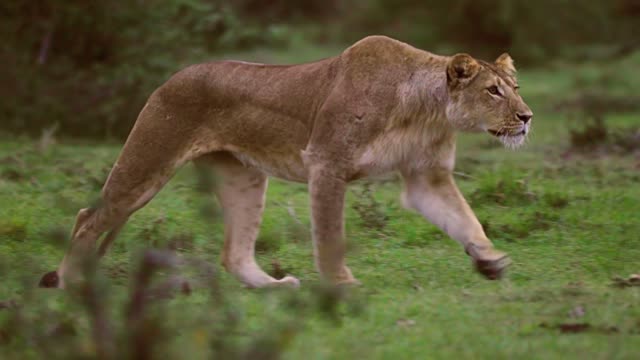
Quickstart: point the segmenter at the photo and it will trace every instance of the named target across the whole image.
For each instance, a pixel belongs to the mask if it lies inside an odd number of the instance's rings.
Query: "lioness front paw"
[[[509,256],[505,253],[494,249],[491,247],[481,247],[472,244],[466,248],[466,253],[472,257],[475,270],[490,280],[494,280],[502,278],[506,269],[511,263]]]
[[[39,287],[46,288],[57,288],[61,287],[60,281],[60,277],[58,276],[57,271],[52,271],[43,275],[38,285]]]
[[[475,269],[489,280],[501,279],[503,276],[507,267],[511,264],[510,258],[505,254],[504,256],[498,259],[494,260],[481,260],[475,259],[473,260]]]

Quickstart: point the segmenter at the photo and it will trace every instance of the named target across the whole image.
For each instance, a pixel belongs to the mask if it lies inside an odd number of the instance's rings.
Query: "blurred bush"
[[[130,285],[126,287],[116,285],[97,268],[97,258],[89,257],[83,265],[83,279],[67,285],[63,294],[36,292],[30,282],[25,282],[20,298],[0,301],[0,355],[4,359],[39,358],[70,359],[178,359],[187,358],[238,359],[280,359],[310,318],[324,319],[331,325],[339,325],[343,316],[357,316],[364,309],[356,296],[345,289],[326,285],[317,285],[304,292],[285,289],[262,290],[258,295],[265,302],[269,303],[268,310],[257,317],[245,314],[245,304],[237,303],[238,294],[220,280],[214,268],[198,257],[181,257],[169,250],[148,249],[140,254],[130,275]],[[0,264],[5,260],[0,253]]]

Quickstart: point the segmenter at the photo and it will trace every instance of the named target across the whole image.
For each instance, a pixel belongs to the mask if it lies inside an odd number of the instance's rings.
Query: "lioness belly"
[[[247,101],[243,106],[229,111],[221,117],[221,121],[212,125],[211,131],[216,142],[222,144],[222,148],[230,153],[245,165],[258,169],[267,175],[291,181],[302,182],[307,182],[307,174],[301,156],[301,151],[307,146],[309,130],[303,121],[277,112],[271,109]]]
[[[293,154],[285,154],[285,156],[275,156],[263,153],[255,153],[243,151],[243,152],[236,151],[231,153],[246,166],[254,167],[258,169],[269,176],[275,177],[290,181],[307,183],[307,173],[303,163],[301,157]]]

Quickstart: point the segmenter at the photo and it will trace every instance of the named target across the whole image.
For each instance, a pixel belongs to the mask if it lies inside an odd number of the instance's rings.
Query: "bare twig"
[[[286,207],[289,215],[293,218],[296,223],[300,225],[304,225],[303,224],[299,218],[298,218],[294,208],[291,200],[289,200]]]
[[[55,134],[57,132],[59,125],[57,123],[52,126],[48,128],[43,129],[38,144],[38,148],[40,152],[44,152],[52,145],[56,143]]]
[[[53,30],[49,30],[43,37],[41,43],[37,62],[38,62],[39,65],[44,65],[47,61],[53,34]]]
[[[453,173],[454,175],[459,177],[468,179],[475,180],[475,177],[472,176],[462,172],[458,172],[454,171]]]

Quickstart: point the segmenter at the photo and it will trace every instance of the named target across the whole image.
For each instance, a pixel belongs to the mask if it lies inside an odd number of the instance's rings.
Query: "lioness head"
[[[449,102],[447,106],[447,116],[459,130],[474,131],[485,131],[492,135],[498,137],[507,147],[517,147],[523,143],[529,131],[533,114],[531,110],[525,103],[518,92],[518,86],[515,75],[516,71],[510,56],[505,53],[499,57],[493,64],[477,60],[466,54],[457,54],[450,59],[447,65],[447,84],[449,95]]]

